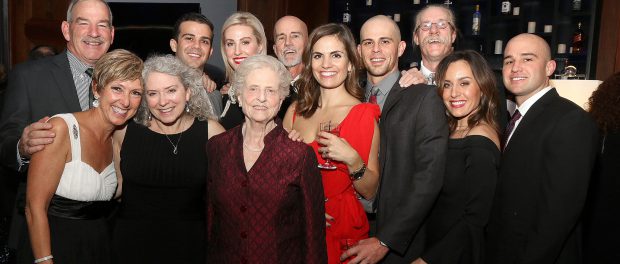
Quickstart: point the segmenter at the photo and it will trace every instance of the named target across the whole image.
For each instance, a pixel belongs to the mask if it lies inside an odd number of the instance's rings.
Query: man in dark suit
[[[375,236],[361,241],[341,256],[343,260],[350,256],[355,256],[350,263],[376,263],[382,260],[382,263],[409,263],[419,257],[424,245],[424,236],[421,231],[427,216],[442,186],[447,148],[448,130],[443,103],[437,93],[435,86],[420,84],[407,88],[400,88],[398,82],[398,59],[405,47],[405,43],[401,41],[398,26],[386,16],[375,16],[367,21],[361,28],[361,42],[358,49],[368,72],[368,81],[375,91],[384,89],[385,101],[382,108],[380,123],[380,154],[381,180],[375,202],[377,214],[377,230]],[[381,105],[382,100],[375,100]]]
[[[289,96],[285,99],[278,113],[279,118],[284,118],[287,110],[291,103],[295,100],[298,93],[296,86],[294,84],[301,74],[304,68],[304,64],[302,60],[302,54],[308,42],[308,31],[305,22],[294,16],[284,16],[277,21],[274,26],[274,41],[273,50],[279,61],[282,62],[287,69],[291,74],[292,79]]]
[[[26,165],[31,154],[41,150],[54,140],[54,134],[49,131],[51,125],[44,122],[49,116],[60,113],[75,112],[81,111],[89,108],[89,93],[91,78],[87,72],[102,55],[106,53],[113,40],[114,34],[111,11],[106,3],[100,0],[74,0],[69,4],[67,20],[62,22],[61,28],[63,35],[67,42],[67,50],[58,55],[33,61],[29,61],[16,66],[10,74],[0,121],[0,161],[2,165],[15,171],[23,172],[24,177],[20,180],[25,181],[25,173]],[[21,215],[21,223],[25,224],[23,217],[23,198],[25,194],[25,183],[22,183],[18,192],[22,202],[18,204],[18,211]],[[16,240],[15,231],[22,228],[13,224],[11,235]]]
[[[193,68],[203,72],[203,82],[210,102],[213,108],[214,115],[219,116],[222,110],[222,97],[220,91],[216,90],[217,86],[215,82],[208,75],[206,70],[211,67],[206,67],[207,61],[212,54],[213,28],[213,23],[200,13],[185,13],[175,22],[174,29],[173,38],[170,39],[169,44],[176,57],[180,59],[183,63]]]
[[[551,58],[549,46],[544,39],[532,34],[522,34],[510,39],[504,51],[503,81],[505,85],[515,96],[517,108],[506,130],[504,148],[494,202],[487,230],[487,263],[536,263],[545,264],[560,263],[564,264],[581,263],[581,227],[580,218],[596,153],[598,139],[596,126],[584,110],[570,101],[559,96],[555,89],[549,86],[549,77],[555,70],[555,63]]]

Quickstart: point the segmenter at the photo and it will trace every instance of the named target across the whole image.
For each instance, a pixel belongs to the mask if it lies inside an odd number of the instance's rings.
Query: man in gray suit
[[[100,0],[72,0],[69,6],[66,20],[61,23],[62,33],[67,42],[67,50],[55,56],[18,64],[8,77],[8,86],[0,120],[0,161],[4,167],[16,171],[25,172],[30,155],[42,149],[54,140],[54,134],[49,131],[51,125],[45,122],[48,117],[59,113],[78,112],[89,108],[89,93],[91,78],[87,70],[92,68],[98,59],[106,53],[112,43],[114,36],[111,11],[105,2]],[[18,192],[18,212],[20,216],[14,217],[11,235],[11,247],[15,247],[16,231],[22,228],[15,223],[26,224],[23,215],[23,201],[25,193],[25,176]]]
[[[392,20],[384,16],[377,16],[370,19],[362,26],[359,50],[368,72],[368,81],[372,87],[370,96],[377,90],[382,91],[383,98],[375,98],[378,104],[383,104],[380,122],[381,139],[379,156],[381,181],[375,202],[377,214],[377,230],[375,236],[361,241],[342,255],[342,260],[355,256],[349,263],[410,263],[421,255],[424,245],[423,224],[442,185],[447,148],[448,130],[443,103],[439,97],[435,86],[419,84],[409,88],[401,88],[397,82],[399,75],[396,62],[406,46],[400,39],[398,27]]]

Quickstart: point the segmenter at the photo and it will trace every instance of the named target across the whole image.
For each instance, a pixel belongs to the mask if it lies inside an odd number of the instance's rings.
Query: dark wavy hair
[[[620,71],[612,75],[599,85],[598,89],[594,91],[592,95],[589,99],[589,112],[598,125],[599,129],[605,134],[609,132],[620,130]]]
[[[309,43],[306,47],[303,55],[304,69],[298,81],[299,93],[296,110],[296,113],[306,118],[311,117],[319,106],[320,90],[320,85],[313,75],[311,57],[314,46],[319,39],[328,36],[334,36],[343,43],[347,58],[351,64],[352,68],[344,83],[346,91],[354,97],[361,101],[364,99],[364,92],[358,82],[358,76],[360,68],[360,59],[356,49],[355,39],[348,27],[342,24],[330,23],[316,28],[309,36]]]
[[[437,69],[436,76],[438,87],[438,93],[441,98],[443,94],[443,87],[445,80],[447,70],[452,63],[459,61],[465,61],[471,69],[473,76],[479,87],[481,92],[481,96],[479,105],[476,111],[472,113],[468,120],[468,126],[470,129],[482,122],[486,123],[493,127],[498,134],[502,134],[495,118],[498,112],[499,98],[495,82],[494,73],[484,58],[478,52],[471,50],[455,51],[450,54],[441,61]],[[447,112],[449,127],[451,132],[455,131],[457,124],[457,119]]]

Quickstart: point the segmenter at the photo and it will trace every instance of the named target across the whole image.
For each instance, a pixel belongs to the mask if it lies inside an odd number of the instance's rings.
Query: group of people
[[[428,5],[416,15],[413,41],[422,54],[421,68],[399,72],[398,61],[405,49],[397,23],[382,14],[368,19],[361,28],[359,45],[346,25],[332,23],[317,27],[309,34],[305,23],[292,15],[281,18],[275,25],[273,50],[277,58],[267,56],[267,38],[260,20],[248,12],[234,12],[222,25],[221,50],[226,68],[226,84],[221,88],[204,72],[214,41],[213,24],[201,14],[188,13],[177,20],[170,46],[175,55],[152,55],[144,61],[125,49],[108,51],[114,35],[111,10],[103,0],[72,0],[61,28],[68,48],[56,56],[18,65],[11,73],[0,123],[0,152],[3,164],[24,175],[11,234],[19,263],[175,263],[583,263],[581,221],[591,173],[600,150],[597,123],[602,124],[605,146],[617,143],[618,120],[606,118],[605,111],[597,110],[596,123],[584,110],[559,96],[548,80],[555,68],[547,42],[533,34],[520,34],[511,39],[505,48],[502,74],[504,86],[515,96],[517,109],[505,129],[501,120],[506,110],[494,74],[483,57],[475,51],[453,51],[457,31],[453,13],[442,5]],[[592,102],[608,98],[599,94]]]

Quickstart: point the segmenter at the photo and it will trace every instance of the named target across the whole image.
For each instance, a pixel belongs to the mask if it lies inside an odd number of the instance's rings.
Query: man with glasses
[[[403,71],[403,77],[399,80],[399,84],[403,87],[413,84],[425,83],[430,84],[434,84],[434,74],[440,61],[453,51],[453,44],[456,38],[455,17],[451,10],[442,5],[428,5],[417,13],[415,21],[415,28],[413,34],[413,43],[420,48],[422,59],[419,65],[419,69],[413,68],[407,71]]]

